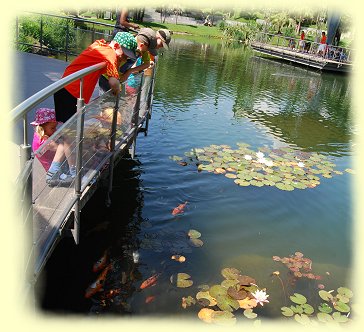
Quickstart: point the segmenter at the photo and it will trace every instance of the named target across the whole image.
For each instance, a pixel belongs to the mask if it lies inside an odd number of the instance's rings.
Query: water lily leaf
[[[335,322],[342,323],[348,322],[349,320],[349,318],[345,315],[343,315],[338,312],[334,312],[332,315],[333,318]]]
[[[232,173],[227,173],[226,172],[225,177],[233,179],[236,179],[237,177],[237,175]]]
[[[240,286],[238,280],[237,280],[226,279],[221,282],[221,286],[228,289],[229,287],[233,287],[236,288],[238,284],[240,289]]]
[[[189,306],[196,304],[196,300],[191,296],[186,297],[182,297],[182,304],[181,304],[184,309],[185,309]]]
[[[215,298],[216,298],[220,295],[227,295],[227,289],[225,288],[220,285],[213,285],[209,290],[210,295]]]
[[[245,286],[250,286],[252,284],[256,284],[256,280],[249,276],[243,275],[239,275],[238,277],[237,275],[237,280],[238,280],[240,285]]]
[[[181,161],[184,159],[182,157],[174,155],[175,156],[171,156],[168,158],[174,161]]]
[[[226,311],[215,311],[212,315],[212,322],[218,325],[227,326],[231,326],[235,324],[236,323],[236,319],[234,315],[230,312]]]
[[[222,275],[225,279],[236,280],[238,276],[239,276],[241,272],[238,269],[234,268],[224,268],[221,272]]]
[[[234,182],[239,185],[242,186],[250,186],[250,182],[243,180],[239,179],[235,179]]]
[[[204,308],[200,310],[198,314],[199,319],[207,323],[212,323],[212,316],[215,311],[211,309],[207,308]]]
[[[283,315],[287,317],[290,317],[294,315],[294,313],[292,309],[288,307],[282,307],[281,310]]]
[[[347,304],[340,301],[338,301],[333,304],[335,305],[333,305],[336,310],[342,312],[348,312],[350,311],[350,307]]]
[[[201,239],[191,238],[189,239],[191,240],[189,240],[191,244],[195,247],[199,247],[203,246],[203,241]]]
[[[318,314],[317,312],[317,316],[318,320],[324,323],[334,322],[333,321],[333,320],[332,316],[328,314],[323,312],[319,312]]]
[[[336,296],[339,301],[345,303],[349,303],[350,301],[351,300],[347,297],[341,294],[337,294],[337,296]]]
[[[294,295],[292,296],[290,296],[291,301],[297,304],[305,304],[307,301],[306,297],[298,293],[294,293]]]
[[[301,306],[303,309],[305,314],[310,315],[314,313],[314,309],[310,304],[304,303],[306,304],[302,304]]]
[[[216,299],[211,296],[209,292],[210,291],[201,291],[196,294],[196,299],[199,300],[205,299],[207,301],[207,305],[210,306],[215,306],[217,303]]]
[[[306,315],[304,314],[295,314],[294,319],[299,323],[303,325],[307,325],[311,323],[311,319]]]
[[[188,280],[192,277],[191,276],[185,273],[178,273],[177,276],[176,283],[177,287],[182,288],[186,288],[192,286],[193,282],[192,280]]]
[[[351,298],[353,296],[353,292],[349,289],[344,287],[341,287],[337,289],[338,294],[342,295],[348,298]]]
[[[231,297],[236,300],[242,300],[247,297],[248,294],[247,293],[245,290],[237,290],[237,289],[233,287],[229,287],[227,291],[227,294]]]
[[[257,306],[257,301],[248,297],[244,298],[246,299],[241,300],[237,300],[237,301],[239,304],[240,308],[247,309],[253,308]]]
[[[324,290],[320,290],[319,293],[319,295],[323,300],[328,301],[332,300],[333,299],[333,295],[330,293]]]
[[[245,309],[243,313],[245,317],[247,317],[249,319],[253,319],[257,317],[257,314],[252,311],[254,310],[250,309]]]
[[[294,313],[298,314],[302,314],[304,311],[301,305],[292,306],[294,305],[290,306],[290,308]]]
[[[216,167],[218,168],[215,168],[215,172],[218,174],[222,174],[226,173],[226,170],[220,167]]]
[[[326,303],[321,303],[318,307],[319,311],[323,313],[327,313],[328,314],[332,312],[334,310]]]
[[[239,304],[237,300],[232,299],[229,295],[225,294],[227,295],[219,295],[216,297],[217,305],[221,310],[231,312],[238,309],[239,308]]]
[[[192,229],[191,228],[188,232],[188,236],[191,238],[195,238],[196,239],[200,237],[201,237],[201,233],[196,230]]]

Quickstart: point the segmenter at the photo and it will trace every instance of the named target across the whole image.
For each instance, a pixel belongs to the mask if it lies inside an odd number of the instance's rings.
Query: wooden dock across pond
[[[351,72],[352,68],[352,64],[347,62],[342,62],[324,58],[315,54],[301,52],[297,50],[292,50],[288,48],[284,47],[271,45],[259,42],[254,42],[250,44],[254,51],[267,55],[271,56],[302,65],[317,69],[324,71],[338,72],[345,73]]]

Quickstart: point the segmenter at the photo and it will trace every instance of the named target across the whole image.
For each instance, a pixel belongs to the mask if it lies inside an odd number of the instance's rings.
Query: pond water
[[[198,321],[197,314],[201,307],[197,304],[182,309],[182,297],[195,297],[200,285],[217,285],[225,279],[220,272],[225,268],[235,268],[254,279],[259,288],[265,288],[271,302],[254,309],[260,318],[282,318],[280,306],[292,304],[286,296],[298,292],[317,303],[318,286],[330,290],[343,286],[351,288],[353,248],[353,197],[351,183],[356,176],[344,170],[352,168],[355,127],[352,122],[350,77],[316,72],[269,59],[258,57],[247,48],[197,43],[182,39],[174,39],[169,50],[159,57],[152,118],[147,136],[139,135],[136,160],[125,159],[116,170],[112,199],[113,205],[108,209],[104,206],[105,192],[101,189],[82,211],[81,244],[76,247],[69,238],[62,240],[45,268],[43,282],[38,285],[41,308],[47,312],[92,314],[124,316],[187,317]],[[286,150],[303,157],[302,162],[307,164],[310,156],[323,156],[338,172],[326,177],[319,175],[320,183],[304,189],[280,190],[274,184],[241,186],[223,174],[201,171],[184,154],[196,148],[202,149],[212,145],[217,149],[239,150],[237,143],[247,143],[254,159],[259,150],[267,157],[272,151],[282,155]],[[312,260],[312,274],[321,276],[320,280],[298,277],[294,280],[286,265],[272,256],[289,257],[297,252]],[[112,266],[106,277],[103,291],[85,299],[85,292],[101,272],[92,272],[93,265],[106,251]],[[187,273],[193,281],[192,287],[182,288],[175,286],[176,273]],[[202,246],[193,246],[187,234],[191,228],[201,233]],[[141,290],[141,281],[158,274],[155,285]],[[183,213],[172,215],[172,209],[187,201]],[[182,263],[172,260],[170,256],[179,254],[187,259]],[[173,156],[183,157],[189,164],[182,166]],[[236,312],[237,321],[246,319],[241,312]]]

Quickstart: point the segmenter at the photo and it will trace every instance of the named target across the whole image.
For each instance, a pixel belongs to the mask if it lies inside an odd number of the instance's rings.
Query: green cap
[[[127,32],[118,32],[113,39],[113,41],[117,42],[120,46],[122,49],[123,53],[133,60],[137,58],[137,56],[135,52],[137,48],[137,43],[134,36],[131,34]]]

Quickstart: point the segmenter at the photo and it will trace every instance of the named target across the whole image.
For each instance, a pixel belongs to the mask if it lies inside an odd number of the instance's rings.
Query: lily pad
[[[294,319],[299,323],[303,325],[307,325],[311,323],[311,319],[306,315],[304,314],[295,314]]]
[[[246,309],[250,309],[256,307],[257,305],[257,301],[248,297],[244,298],[246,299],[241,300],[237,300],[237,301],[239,304],[240,308]]]
[[[217,303],[216,299],[211,296],[209,292],[210,291],[201,291],[196,294],[196,299],[199,300],[203,300],[203,299],[207,301],[207,305],[210,306],[215,306]]]
[[[318,306],[318,310],[323,313],[329,314],[334,310],[326,303],[322,303]]]
[[[247,297],[248,293],[244,290],[237,290],[237,289],[233,287],[229,287],[227,291],[227,294],[231,297],[236,300],[242,300]]]
[[[328,314],[323,312],[319,312],[318,314],[317,312],[317,316],[318,320],[324,323],[328,323],[333,322],[333,320],[332,316]]]
[[[338,294],[343,295],[341,296],[345,296],[345,297],[350,299],[353,295],[353,293],[350,289],[343,287],[339,287],[337,290]]]
[[[195,247],[199,247],[203,246],[203,241],[201,239],[195,238],[190,238],[190,243]]]
[[[281,310],[283,315],[287,317],[290,317],[294,315],[294,313],[292,309],[288,307],[282,307]]]
[[[250,309],[245,309],[243,313],[245,317],[247,317],[249,319],[253,319],[257,317],[257,314],[252,311],[254,310]]]
[[[252,284],[256,284],[256,280],[249,276],[244,275],[240,275],[237,277],[237,281],[238,280],[240,285],[245,286],[250,286]]]
[[[241,273],[238,269],[234,268],[224,268],[221,272],[222,276],[226,279],[236,280],[240,274]]]
[[[294,295],[292,296],[290,296],[290,300],[293,302],[297,304],[305,304],[307,301],[306,297],[298,293],[294,293]]]
[[[340,301],[338,301],[333,304],[335,305],[333,305],[336,310],[342,312],[350,312],[350,308],[347,304]]]
[[[334,312],[332,315],[333,318],[335,322],[342,323],[348,322],[349,320],[349,318],[345,315],[343,315],[338,312]]]
[[[192,286],[193,282],[194,281],[190,280],[191,276],[189,274],[185,273],[178,273],[176,277],[173,274],[170,279],[171,283],[175,283],[173,282],[175,281],[177,287],[182,288],[186,288]]]
[[[226,311],[215,311],[212,315],[212,322],[218,325],[225,326],[231,326],[235,324],[236,323],[236,319],[234,315],[230,312]]]
[[[319,293],[319,295],[323,300],[328,301],[332,300],[333,299],[333,295],[330,293],[324,290],[320,290]]]
[[[191,238],[195,238],[196,239],[201,237],[201,233],[196,230],[192,229],[191,228],[188,232],[188,236]]]

